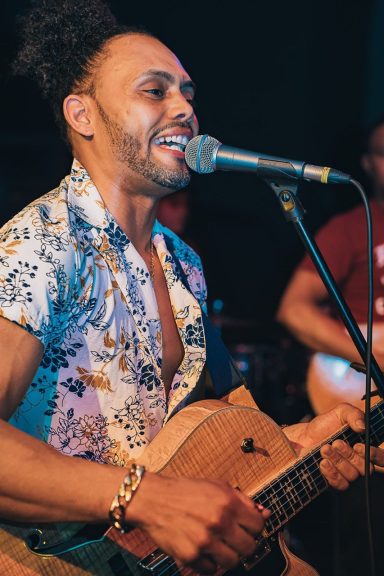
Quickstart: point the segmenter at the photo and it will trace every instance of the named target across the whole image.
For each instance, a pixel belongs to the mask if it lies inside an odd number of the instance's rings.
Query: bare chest
[[[173,378],[183,359],[184,355],[184,350],[176,324],[164,275],[160,262],[156,258],[154,264],[154,274],[153,283],[160,317],[162,336],[162,378],[165,386],[167,397],[171,386]]]

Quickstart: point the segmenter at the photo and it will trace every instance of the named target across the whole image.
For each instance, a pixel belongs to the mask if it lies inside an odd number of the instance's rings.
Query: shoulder
[[[46,262],[50,259],[57,259],[68,265],[73,264],[74,250],[74,243],[71,237],[71,231],[70,216],[68,208],[66,180],[63,180],[59,186],[34,201],[17,214],[0,229],[0,246],[1,264],[6,267],[12,261],[27,258],[29,263]]]
[[[71,231],[70,216],[66,199],[66,188],[62,181],[60,186],[34,201],[4,225],[0,232],[0,309],[7,308],[10,319],[18,319],[21,314],[26,315],[27,308],[38,324],[37,318],[51,315],[54,303],[59,297],[62,299],[73,291],[77,283],[77,271],[79,267],[79,258],[76,240]]]

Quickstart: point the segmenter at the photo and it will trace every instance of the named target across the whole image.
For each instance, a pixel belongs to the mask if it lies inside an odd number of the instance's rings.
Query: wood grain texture
[[[349,361],[328,354],[316,353],[312,355],[307,372],[307,380],[306,384],[308,396],[313,409],[316,414],[321,414],[326,412],[343,402],[347,402],[356,406],[364,411],[365,409],[365,404],[362,398],[365,393],[365,384],[366,378],[364,373],[360,373],[349,367]],[[383,351],[384,333],[384,323],[375,323],[373,329],[373,350]],[[367,330],[366,325],[359,325],[359,327],[365,337]],[[380,400],[380,397],[372,397],[372,405]],[[376,386],[372,383],[373,390],[376,390]]]
[[[169,476],[221,479],[251,496],[281,471],[289,466],[297,459],[294,451],[278,426],[266,415],[254,408],[247,406],[236,406],[216,400],[205,400],[191,405],[175,415],[149,445],[140,461],[150,470]],[[158,548],[144,532],[136,528],[124,536],[111,529],[102,544],[94,544],[57,558],[41,558],[29,553],[22,540],[29,531],[13,527],[3,527],[0,537],[0,573],[18,576],[33,576],[40,574],[47,576],[83,576],[88,575],[113,576],[117,573],[110,570],[110,559],[121,553],[130,568],[126,573],[135,572],[136,559],[144,557]],[[292,566],[286,574],[301,576],[313,576],[312,568],[305,572],[301,561],[293,559]],[[255,452],[244,453],[241,448],[242,440],[253,437]],[[71,532],[71,525],[67,525],[67,533]],[[192,574],[189,569],[184,576]]]
[[[278,537],[280,549],[285,557],[286,563],[286,569],[282,572],[282,576],[320,576],[318,572],[311,566],[298,557],[290,551],[284,540],[283,534],[281,532]]]
[[[243,385],[230,392],[227,398],[227,402],[234,405],[242,406],[246,406],[259,409],[252,395],[249,390]]]

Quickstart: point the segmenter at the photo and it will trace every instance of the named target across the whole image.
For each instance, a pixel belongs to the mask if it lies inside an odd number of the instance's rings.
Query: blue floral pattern
[[[207,295],[200,260],[194,252],[171,232],[156,222],[152,234],[152,239],[164,272],[176,323],[185,353],[183,361],[176,373],[167,399],[161,376],[162,344],[160,320],[155,295],[146,265],[126,235],[108,211],[86,170],[75,159],[70,173],[57,188],[29,205],[0,230],[0,315],[20,325],[40,340],[44,346],[44,355],[34,379],[11,419],[14,425],[49,443],[61,452],[99,462],[105,462],[123,466],[138,456],[156,434],[173,411],[195,387],[205,363],[205,342],[201,311]],[[175,253],[187,277],[193,296],[182,284],[175,264],[165,241],[168,236],[172,242]]]

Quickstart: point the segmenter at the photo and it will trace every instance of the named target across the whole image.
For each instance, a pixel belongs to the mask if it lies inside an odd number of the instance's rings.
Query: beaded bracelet
[[[112,501],[109,512],[109,516],[111,525],[124,534],[128,531],[128,526],[125,520],[125,513],[127,506],[131,500],[140,483],[145,471],[145,467],[135,464],[132,464],[128,473],[124,478],[124,479]]]

